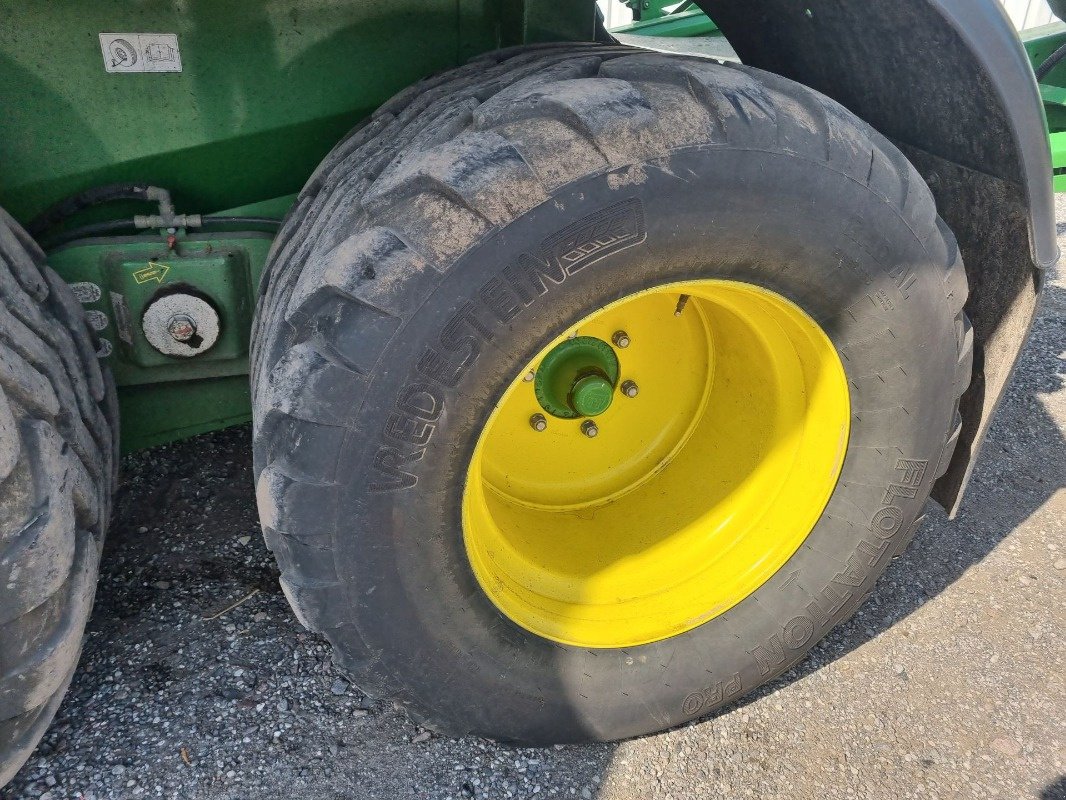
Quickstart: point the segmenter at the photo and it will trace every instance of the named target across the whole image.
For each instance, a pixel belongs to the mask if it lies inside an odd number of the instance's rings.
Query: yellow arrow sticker
[[[134,272],[133,277],[138,284],[142,284],[154,280],[158,283],[162,282],[170,267],[164,264],[155,262],[150,262],[147,266]]]

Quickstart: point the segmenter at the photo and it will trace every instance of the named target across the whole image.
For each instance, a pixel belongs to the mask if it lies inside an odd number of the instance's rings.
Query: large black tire
[[[934,481],[948,463],[959,430],[958,399],[970,379],[971,338],[965,317],[966,277],[956,244],[922,179],[894,146],[836,103],[803,86],[754,69],[614,47],[533,48],[494,54],[401,93],[339,145],[310,180],[278,238],[262,285],[253,365],[254,447],[258,499],[265,536],[282,569],[282,586],[301,621],[333,642],[339,660],[362,689],[402,704],[419,723],[453,734],[468,732],[531,743],[613,739],[663,729],[709,712],[785,671],[862,602],[889,561],[905,546]],[[470,453],[494,402],[535,354],[569,325],[605,304],[649,286],[709,276],[758,283],[796,302],[824,327],[846,366],[853,412],[851,440],[839,483],[821,520],[789,562],[749,598],[693,630],[656,643],[622,649],[582,649],[549,642],[509,622],[479,589],[464,552],[459,505]],[[530,263],[540,263],[554,278],[527,282]],[[401,400],[426,385],[421,409]]]
[[[109,373],[101,367],[82,309],[69,288],[45,263],[44,254],[18,224],[0,209],[0,787],[7,782],[28,757],[49,724],[67,688],[79,656],[84,627],[92,608],[99,559],[116,479],[118,426],[115,390]]]

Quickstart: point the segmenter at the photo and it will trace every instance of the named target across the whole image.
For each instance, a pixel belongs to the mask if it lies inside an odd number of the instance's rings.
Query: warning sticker
[[[99,33],[99,39],[106,71],[110,73],[143,73],[182,72],[182,66],[177,34],[149,33]]]
[[[169,270],[170,266],[154,261],[150,261],[147,266],[132,273],[137,284],[143,284],[153,280],[161,284]]]

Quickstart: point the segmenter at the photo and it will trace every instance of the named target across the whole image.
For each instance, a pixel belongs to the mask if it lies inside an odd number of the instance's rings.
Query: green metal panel
[[[187,381],[124,387],[119,393],[121,424],[121,450],[126,453],[250,421],[251,417],[250,389],[247,373],[234,376]]]
[[[1026,51],[1034,68],[1046,59],[1056,49],[1066,41],[1066,24],[1059,22],[1054,22],[1049,24],[1028,29],[1019,33]],[[1066,69],[1061,67],[1056,69],[1047,77],[1054,81],[1066,75]]]
[[[1066,59],[1047,74],[1039,85],[1050,137],[1054,175],[1053,184],[1055,192],[1066,192]],[[1034,69],[1038,68],[1052,53],[1066,42],[1066,23],[1053,23],[1023,32],[1023,43]]]
[[[418,79],[497,45],[499,20],[495,4],[447,0],[377,0],[372,4],[337,0],[292,0],[283,4],[255,0],[189,0],[180,4],[118,0],[40,2],[0,1],[0,80],[4,109],[3,134],[0,138],[0,203],[23,220],[56,199],[86,187],[114,181],[144,181],[171,188],[180,207],[200,211],[234,206],[296,191],[325,154],[342,135],[388,97]],[[105,72],[98,34],[119,31],[177,33],[183,69],[180,73],[110,74]]]
[[[178,237],[173,249],[160,237],[121,237],[91,240],[51,252],[49,262],[75,289],[92,319],[100,320],[97,327],[118,386],[123,386],[247,373],[248,336],[253,312],[254,289],[273,238],[269,234],[245,233],[237,234],[205,234]],[[192,287],[207,298],[220,313],[220,334],[217,343],[206,353],[191,359],[178,359],[158,353],[148,342],[141,330],[140,319],[149,303],[160,294],[179,286]]]
[[[561,41],[593,41],[595,37],[596,14],[594,3],[583,0],[572,2],[556,2],[552,0],[521,0],[512,3],[505,0],[501,8],[500,27],[502,44],[506,46],[530,43]]]
[[[624,0],[625,4],[632,9],[634,19],[638,21],[648,21],[657,19],[671,13],[670,9],[689,6],[692,2],[683,2],[679,0]]]
[[[1050,135],[1054,173],[1053,186],[1055,192],[1066,192],[1066,131],[1055,133]]]
[[[50,264],[71,284],[97,329],[102,344],[101,357],[110,366],[119,388],[122,451],[129,452],[250,420],[251,412],[248,379],[248,342],[255,292],[273,237],[263,232],[188,235],[179,231],[173,250],[161,234],[79,240],[49,253]],[[159,293],[178,286],[190,286],[213,303],[221,318],[219,342],[201,357],[180,360],[158,353],[148,342],[139,325],[144,309]],[[295,198],[290,195],[221,212],[225,216],[244,215],[282,218]],[[153,266],[155,273],[139,282],[136,273]]]
[[[678,37],[692,37],[714,35],[721,35],[716,25],[700,9],[688,9],[683,11],[652,16],[645,13],[639,21],[612,29],[612,33],[618,33],[651,36]]]
[[[92,316],[104,323],[97,332],[109,354],[102,357],[112,369],[118,385],[122,428],[120,442],[125,453],[247,421],[252,417],[248,381],[248,336],[255,291],[273,237],[265,233],[179,235],[176,250],[180,258],[169,257],[165,236],[148,232],[139,236],[83,240],[50,252],[50,264],[74,286],[87,311],[97,312]],[[158,291],[179,284],[190,284],[215,303],[222,321],[219,343],[202,357],[178,360],[158,353],[148,343],[137,325],[144,308]],[[286,196],[221,212],[222,216],[261,216],[281,218],[292,204],[295,195]],[[153,258],[169,268],[159,281],[149,280],[139,284],[131,275]],[[122,341],[113,292],[122,295],[129,312],[131,342]]]
[[[0,127],[0,203],[23,222],[56,200],[90,187],[115,182],[149,183],[170,189],[179,212],[266,216],[280,218],[321,159],[345,133],[392,95],[417,80],[497,47],[548,40],[592,40],[596,31],[594,0],[378,0],[374,4],[337,0],[291,0],[283,4],[252,0],[188,0],[182,3],[131,2],[127,0],[34,2],[0,1],[0,91],[5,115]],[[123,450],[130,451],[249,419],[248,340],[257,283],[272,239],[267,233],[177,233],[171,246],[164,232],[77,241],[50,252],[50,264],[68,281],[78,285],[78,294],[101,336],[101,355],[110,365],[120,389]],[[219,340],[205,354],[186,359],[161,354],[148,343],[140,327],[143,310],[161,293],[181,285],[213,304],[220,316]],[[181,72],[127,74],[106,72],[99,35],[124,32],[176,34]],[[122,204],[88,211],[79,220],[129,217],[135,210]]]

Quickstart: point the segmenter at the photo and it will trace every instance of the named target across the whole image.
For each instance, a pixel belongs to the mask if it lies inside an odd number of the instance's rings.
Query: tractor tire
[[[281,569],[281,585],[302,624],[326,636],[359,689],[402,706],[421,725],[452,735],[474,734],[530,744],[612,740],[670,728],[714,711],[788,670],[866,598],[886,566],[906,545],[935,481],[949,462],[961,426],[957,401],[970,380],[972,337],[963,309],[968,286],[958,248],[920,175],[891,143],[840,105],[804,86],[749,67],[619,47],[568,45],[497,52],[403,91],[336,147],[306,185],[276,240],[261,286],[253,344],[254,458],[261,526]],[[649,376],[680,353],[669,332],[676,325],[720,326],[683,346],[707,350],[711,333],[757,355],[760,341],[788,341],[804,371],[794,392],[756,383],[729,401],[743,420],[694,418],[692,441],[710,425],[742,455],[774,436],[749,409],[815,403],[823,369],[833,426],[804,421],[825,462],[784,503],[767,494],[753,507],[788,522],[792,502],[813,520],[766,574],[758,553],[747,567],[751,585],[712,603],[701,593],[715,581],[689,582],[697,607],[653,583],[664,602],[654,613],[616,613],[596,578],[639,563],[659,582],[663,572],[650,550],[614,552],[614,529],[595,520],[649,519],[627,542],[662,543],[680,572],[716,567],[674,546],[676,514],[717,514],[703,499],[720,492],[719,477],[689,446],[659,460],[645,478],[674,481],[661,498],[633,488],[573,512],[587,484],[569,480],[603,448],[655,438],[655,425],[618,432],[611,421],[642,407],[652,420],[698,371],[715,393],[748,379],[727,350],[715,350],[722,379],[713,381],[710,356],[657,385],[644,382],[605,411],[598,431],[539,401],[550,355],[583,339],[624,374],[636,358]],[[549,524],[482,541],[479,525],[512,500],[505,490],[479,500],[482,460],[493,446],[507,469],[484,462],[504,482],[520,472],[554,499],[515,501],[515,515],[549,512],[560,528],[593,534],[576,545]],[[604,314],[624,313],[632,301],[667,310],[647,327],[654,336],[611,337]],[[522,562],[532,581],[497,572],[510,550],[558,548]],[[733,335],[756,306],[781,315],[755,335]],[[724,471],[758,469],[717,455],[714,438],[700,444]],[[538,447],[570,437],[540,473]],[[641,608],[641,575],[618,608]],[[521,416],[500,421],[519,396]],[[632,498],[633,516],[613,514]]]
[[[118,428],[117,400],[111,375],[98,361],[94,337],[70,288],[46,265],[44,253],[10,216],[0,210],[0,787],[11,779],[46,730],[62,699],[78,660],[84,628],[92,607],[99,560],[116,480]]]

